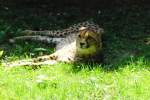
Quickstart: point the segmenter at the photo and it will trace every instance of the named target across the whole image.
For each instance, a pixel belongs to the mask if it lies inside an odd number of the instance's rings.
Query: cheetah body
[[[28,64],[25,60],[26,63],[24,64],[19,62],[18,64],[14,64],[14,66],[25,65],[42,65],[42,61],[44,65],[45,60],[46,61],[53,61],[70,62],[83,61],[96,60],[94,59],[98,60],[97,56],[98,57],[102,50],[102,42],[101,37],[104,32],[102,28],[98,27],[100,26],[98,25],[93,22],[86,21],[86,22],[79,23],[72,26],[66,29],[53,31],[37,31],[27,30],[23,31],[23,36],[15,37],[9,41],[13,42],[17,40],[31,40],[44,42],[49,43],[56,43],[56,52],[50,55],[43,56],[36,58],[32,59]],[[81,43],[85,43],[84,44],[81,48]],[[6,64],[9,65],[11,64]]]

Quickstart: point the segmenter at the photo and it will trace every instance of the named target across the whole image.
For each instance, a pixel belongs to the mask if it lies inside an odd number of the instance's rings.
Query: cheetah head
[[[81,27],[78,36],[77,34],[76,45],[77,49],[76,50],[77,55],[83,57],[87,57],[92,56],[96,54],[102,50],[102,44],[101,37],[102,33],[95,32],[94,29],[92,29],[85,27]]]

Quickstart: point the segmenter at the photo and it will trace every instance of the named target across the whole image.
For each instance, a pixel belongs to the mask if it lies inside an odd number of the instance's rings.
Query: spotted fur
[[[96,32],[98,33],[102,33],[103,29],[99,27],[99,25],[94,23],[93,21],[86,21],[84,22],[80,22],[82,23],[75,24],[65,29],[61,30],[56,30],[48,31],[50,30],[40,31],[26,30],[22,32],[21,33],[22,36],[14,37],[14,38],[9,40],[9,42],[13,43],[17,41],[24,40],[38,41],[46,43],[57,43],[62,41],[63,40],[59,38],[64,38],[70,35],[71,34],[76,34],[78,33],[80,28],[83,27],[87,27],[92,29]]]

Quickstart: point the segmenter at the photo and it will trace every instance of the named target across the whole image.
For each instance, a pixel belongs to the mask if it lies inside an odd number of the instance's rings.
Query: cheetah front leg
[[[33,60],[34,63],[42,62],[47,61],[54,61],[55,60],[56,61],[58,57],[55,53],[54,54],[42,56],[35,58]]]
[[[64,48],[62,49],[61,49],[50,55],[43,56],[36,58],[34,58],[34,62],[36,63],[43,62],[53,61],[58,62],[70,63],[74,62],[75,58],[75,54],[73,50],[73,53],[71,50],[67,50]]]
[[[29,66],[34,67],[44,65],[53,65],[57,63],[57,56],[53,54],[49,55],[48,55],[35,58],[31,59],[21,60],[10,62],[2,63],[2,66],[6,68],[7,69],[8,69],[21,66],[27,66],[31,67]]]

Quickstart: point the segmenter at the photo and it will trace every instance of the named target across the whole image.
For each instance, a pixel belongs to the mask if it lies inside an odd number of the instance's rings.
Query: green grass
[[[76,99],[85,100],[89,99],[93,100],[96,99],[103,100],[149,100],[150,96],[149,89],[150,91],[150,47],[146,42],[145,44],[145,39],[149,39],[149,28],[150,24],[149,22],[150,18],[149,7],[140,7],[136,6],[132,7],[120,7],[104,9],[100,8],[102,13],[99,16],[94,9],[90,16],[88,13],[82,12],[77,8],[64,8],[65,15],[57,15],[64,11],[57,9],[53,10],[52,17],[47,10],[41,8],[37,9],[33,8],[28,8],[19,9],[11,7],[7,11],[0,7],[0,43],[1,41],[0,49],[4,49],[4,54],[2,58],[0,58],[3,61],[12,61],[20,59],[24,59],[39,56],[41,52],[37,52],[36,49],[41,48],[45,48],[47,51],[42,54],[49,54],[54,51],[51,45],[44,45],[40,43],[26,42],[27,43],[22,42],[17,44],[8,44],[7,39],[14,36],[20,35],[19,32],[24,29],[61,29],[78,22],[92,18],[105,29],[104,41],[104,64],[83,64],[75,65],[59,63],[59,64],[52,66],[41,66],[41,68],[36,69],[32,69],[32,67],[23,67],[13,68],[9,70],[4,69],[0,64],[0,100],[22,100],[26,99],[29,100],[33,100],[37,99],[44,100],[54,99],[61,100],[69,99],[78,100]],[[36,15],[41,12],[43,13],[39,16]]]
[[[64,100],[65,99],[86,99],[99,99],[118,100],[148,100],[150,97],[149,91],[150,89],[150,82],[149,78],[150,74],[148,67],[150,67],[150,66],[145,64],[142,60],[140,60],[135,63],[132,62],[125,66],[121,66],[119,67],[124,67],[118,70],[110,71],[104,71],[104,69],[99,65],[95,65],[94,69],[89,67],[92,67],[88,65],[82,65],[73,67],[72,65],[62,64],[58,64],[54,66],[41,66],[43,67],[35,70],[33,70],[29,68],[16,68],[9,70],[4,70],[2,67],[0,70],[0,91],[1,89],[0,98],[2,100],[8,100],[13,99],[17,100],[24,99],[38,99],[47,100],[51,98],[52,99]]]

